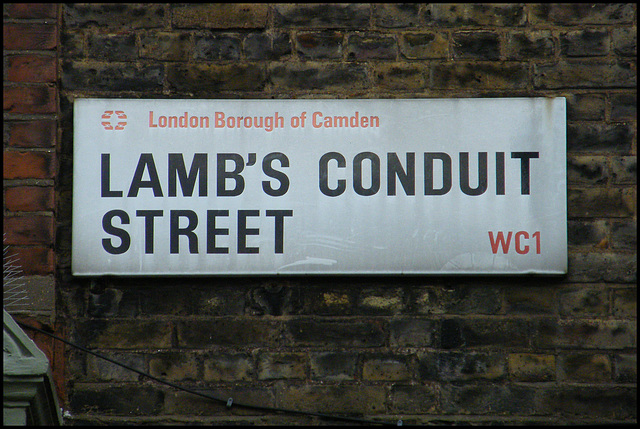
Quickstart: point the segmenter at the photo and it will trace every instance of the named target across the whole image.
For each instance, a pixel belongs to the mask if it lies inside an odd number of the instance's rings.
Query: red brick
[[[17,257],[24,275],[46,275],[53,274],[55,269],[54,254],[53,249],[37,246],[39,247],[11,247],[11,254]]]
[[[4,152],[3,157],[3,175],[4,179],[26,179],[30,178],[37,179],[50,179],[55,177],[55,154],[48,152]]]
[[[54,224],[53,217],[43,216],[17,216],[13,217],[4,217],[4,230],[6,244],[21,245],[35,245],[42,244],[49,245],[53,243],[54,231]],[[22,258],[21,262],[24,266],[24,261]]]
[[[5,50],[19,50],[23,49],[44,50],[54,49],[57,44],[56,29],[56,25],[38,24],[3,24],[3,46]]]
[[[8,16],[15,19],[30,19],[55,18],[57,15],[57,3],[13,3],[6,6],[7,7]]]
[[[56,61],[55,57],[38,55],[21,55],[8,57],[8,80],[12,82],[55,82],[56,78]]]
[[[56,113],[56,88],[45,86],[29,86],[27,87],[19,86],[17,87],[4,87],[3,92],[3,109],[5,113],[24,114],[52,113]]]
[[[36,121],[21,121],[9,122],[9,146],[29,148],[46,148],[55,147],[56,141],[56,122],[53,120],[40,120]]]
[[[10,211],[42,211],[53,210],[54,206],[54,192],[52,187],[45,187],[25,186],[21,187],[7,188],[5,194],[5,208]]]

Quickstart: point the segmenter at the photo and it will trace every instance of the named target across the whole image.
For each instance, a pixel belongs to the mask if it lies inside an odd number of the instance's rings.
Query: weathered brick
[[[439,410],[440,393],[438,387],[431,385],[424,385],[420,384],[414,385],[400,385],[394,383],[390,390],[391,404],[391,412],[395,413],[414,414],[436,414]]]
[[[637,225],[635,220],[628,220],[626,221],[620,221],[612,222],[611,229],[611,248],[616,249],[628,249],[630,250],[637,249]]]
[[[210,355],[205,355],[203,359],[204,360],[203,379],[206,382],[225,382],[248,381],[253,379],[254,372],[252,359],[249,355],[243,354],[212,354]]]
[[[92,386],[79,386],[74,390],[70,396],[70,406],[73,413],[78,414],[92,411],[107,414],[131,416],[156,415],[160,413],[164,400],[164,392],[155,388],[135,384],[131,385],[110,386],[105,388],[96,388]]]
[[[637,116],[637,94],[611,94],[611,120],[615,121],[636,120]]]
[[[613,183],[626,185],[635,184],[637,180],[637,156],[621,156],[619,157],[614,157],[611,159]]]
[[[229,287],[225,284],[209,283],[209,286],[198,291],[194,298],[194,314],[205,316],[215,316],[238,315],[244,314],[246,298],[243,288],[233,286]]]
[[[446,27],[459,26],[523,26],[526,22],[526,14],[522,4],[444,4],[432,3],[427,5],[423,12],[423,18],[426,24],[430,26],[442,26]]]
[[[76,331],[73,336],[73,340],[89,348],[134,349],[165,349],[171,347],[171,333],[172,331],[170,323],[165,321],[146,321],[138,320],[134,323],[122,320],[117,321],[101,320],[94,320],[76,324]]]
[[[385,28],[399,28],[414,27],[418,25],[420,20],[419,13],[420,4],[414,3],[403,3],[389,4],[379,3],[374,5],[373,17],[375,25]]]
[[[515,285],[504,289],[505,311],[509,314],[551,314],[555,312],[557,299],[555,292],[555,286],[551,287],[545,287],[541,285],[529,286],[531,287]]]
[[[354,380],[356,376],[356,367],[358,360],[358,356],[356,353],[344,352],[325,352],[321,353],[310,353],[310,374],[312,379],[316,379],[330,381],[337,381]]]
[[[52,249],[43,245],[37,246],[30,245],[27,247],[23,247],[19,246],[9,246],[10,254],[15,255],[23,273],[26,276],[48,275],[54,273],[56,256]],[[50,245],[50,243],[44,243],[46,246]],[[4,218],[6,223],[8,218]]]
[[[541,320],[537,322],[536,333],[532,338],[534,345],[540,348],[570,348],[611,350],[631,348],[636,347],[636,321],[622,320]]]
[[[630,318],[634,319],[637,318],[637,288],[632,288],[630,289],[617,289],[612,292],[612,316],[619,318]]]
[[[553,36],[551,30],[530,30],[526,31],[519,31],[507,34],[506,40],[504,46],[506,59],[517,60],[553,58],[556,50]]]
[[[529,6],[531,23],[536,24],[584,25],[591,24],[617,24],[632,23],[634,16],[634,7],[631,3],[611,4],[604,3],[600,4],[574,3],[570,4],[533,4]]]
[[[65,59],[69,59],[81,57],[85,55],[85,35],[83,31],[79,31],[75,32],[62,32],[60,35],[60,39],[61,57],[64,57]]]
[[[105,360],[89,354],[87,357],[87,369],[88,381],[110,381],[121,382],[130,381],[132,382],[145,379],[137,373],[114,363]],[[144,354],[138,353],[114,352],[106,352],[101,354],[115,361],[129,366],[143,372],[148,372]]]
[[[54,236],[54,221],[52,217],[48,216],[26,215],[24,216],[13,216],[4,218],[4,231],[6,244],[26,245],[51,244]]]
[[[251,60],[278,60],[291,54],[292,50],[292,44],[288,33],[280,32],[276,33],[252,33],[247,35],[244,40],[243,45],[246,59]]]
[[[637,266],[636,255],[632,255],[612,253],[577,253],[575,254],[569,254],[569,265],[568,280],[575,282],[598,282],[605,281],[612,282],[631,283],[636,281],[637,277]]]
[[[568,317],[596,317],[598,316],[603,317],[607,315],[609,311],[609,303],[608,290],[603,287],[594,287],[586,285],[580,285],[561,289],[563,290],[559,291],[559,311],[561,316]]]
[[[632,216],[634,212],[635,202],[630,190],[620,189],[592,188],[572,188],[568,190],[567,202],[568,201],[568,218],[601,217],[627,217]]]
[[[288,321],[287,325],[288,331],[294,345],[299,346],[327,346],[329,345],[337,347],[374,347],[383,345],[385,340],[385,334],[380,323],[360,321],[321,321],[313,320],[300,319]]]
[[[301,292],[299,287],[275,282],[264,282],[261,286],[253,288],[247,296],[247,309],[246,313],[256,315],[267,315],[280,316],[286,314],[297,314],[301,306],[300,299]]]
[[[375,33],[364,33],[360,34],[355,34],[348,36],[347,42],[345,47],[346,57],[349,60],[367,60],[374,59],[389,60],[396,59],[397,55],[397,44],[394,37],[387,35]]]
[[[472,32],[455,32],[452,37],[453,57],[458,59],[496,60],[500,58],[500,38],[497,33],[484,31],[476,31]]]
[[[133,33],[119,33],[117,34],[101,34],[89,35],[87,42],[87,56],[92,58],[116,61],[129,61],[138,58],[138,50],[136,44],[136,35]]]
[[[607,30],[580,29],[567,32],[560,34],[560,39],[561,53],[569,57],[586,56],[602,56],[608,54],[611,43],[611,39]]]
[[[418,313],[429,314],[495,314],[501,309],[502,303],[502,297],[499,289],[488,284],[472,285],[464,284],[453,286],[443,286],[419,288],[415,290],[416,302],[415,306]]]
[[[304,59],[337,59],[342,58],[344,42],[344,33],[335,31],[305,31],[296,33],[295,41],[296,51],[299,56]]]
[[[337,64],[314,62],[307,62],[302,64],[292,63],[274,63],[269,66],[269,72],[270,80],[275,88],[284,89],[291,89],[306,90],[321,89],[328,90],[347,87],[351,90],[366,89],[369,85],[366,68],[359,64]]]
[[[622,28],[612,28],[612,37],[614,53],[621,56],[637,56],[637,30],[633,27],[626,27]]]
[[[196,356],[190,353],[182,351],[168,352],[156,353],[149,357],[149,373],[153,376],[169,381],[195,380],[199,380],[200,378]]]
[[[206,4],[176,4],[171,6],[172,20],[173,27],[182,28],[211,28],[220,29],[241,28],[245,29],[256,28],[263,28],[266,26],[269,8],[267,4],[260,4],[222,3]]]
[[[621,383],[637,383],[637,354],[620,354],[618,355],[614,355],[614,366],[615,370],[614,375],[614,381]]]
[[[3,154],[3,175],[4,179],[50,179],[55,177],[56,160],[54,154],[50,152],[23,152],[5,151]]]
[[[177,335],[178,343],[181,347],[192,348],[209,348],[213,346],[220,346],[227,347],[240,345],[245,346],[273,346],[281,343],[280,324],[261,320],[241,319],[226,319],[198,320],[177,322]]]
[[[258,415],[264,412],[245,408],[237,407],[233,407],[229,410],[226,405],[227,399],[232,398],[233,402],[239,404],[251,405],[261,407],[275,407],[275,396],[271,388],[265,388],[252,386],[250,387],[238,387],[219,389],[196,389],[197,392],[219,399],[219,401],[206,398],[186,392],[167,392],[164,404],[164,412],[171,415],[202,415],[206,416],[215,415],[229,415],[230,412],[234,415]]]
[[[16,19],[34,19],[55,18],[57,15],[57,9],[58,5],[55,3],[11,3],[7,5],[7,12],[9,17]]]
[[[54,193],[52,187],[21,186],[17,187],[7,188],[5,192],[5,206],[7,210],[16,212],[23,211],[49,211],[54,209]]]
[[[513,353],[508,355],[508,368],[509,376],[512,381],[527,382],[547,382],[556,380],[556,359],[554,355],[550,354],[520,353]]]
[[[308,364],[306,354],[300,353],[261,353],[257,359],[257,376],[259,380],[295,379],[302,379],[306,378],[306,368]]]
[[[588,120],[604,120],[606,103],[604,94],[566,94],[567,106],[567,120],[571,121]]]
[[[340,28],[352,28],[357,29],[369,26],[370,14],[370,5],[366,4],[274,4],[273,8],[275,25],[279,27],[331,28],[335,29]]]
[[[262,66],[251,63],[221,64],[188,64],[178,63],[167,66],[167,80],[173,91],[202,92],[241,91],[255,91],[263,89],[266,82],[265,71]]]
[[[448,319],[441,320],[441,327],[440,336],[441,348],[446,349],[478,347],[488,346],[497,347],[523,347],[528,346],[532,328],[528,320],[522,319],[489,319],[481,318],[469,320],[465,319]]]
[[[410,380],[412,376],[409,368],[410,362],[407,356],[397,355],[374,355],[372,356],[365,356],[363,364],[362,375],[363,380],[376,381],[397,381]]]
[[[400,52],[406,59],[445,59],[449,57],[449,42],[447,35],[437,32],[407,32],[401,34],[398,41]]]
[[[363,414],[367,415],[384,413],[385,407],[386,392],[384,386],[365,386],[357,385],[323,386],[303,385],[305,386],[288,386],[278,392],[277,403],[279,407],[285,407],[302,411],[308,411],[324,413],[347,414]]]
[[[428,74],[427,69],[421,64],[416,64],[396,62],[389,63],[385,62],[374,66],[374,83],[377,88],[383,90],[402,90],[407,91],[424,89],[426,86],[426,82]]]
[[[562,386],[554,389],[545,396],[545,402],[552,413],[562,413],[566,416],[578,416],[582,419],[588,418],[621,420],[632,419],[637,416],[637,388],[623,387],[600,386],[587,385],[589,386]]]
[[[55,120],[36,120],[32,121],[18,121],[4,122],[9,125],[9,138],[8,145],[13,147],[34,148],[47,148],[54,147],[56,143],[56,124]]]
[[[143,315],[155,316],[158,315],[179,315],[181,316],[194,314],[194,302],[196,298],[187,284],[174,283],[165,287],[158,286],[151,288],[143,288],[144,284],[139,284],[138,288],[135,292],[140,305],[140,310]]]
[[[559,360],[559,373],[562,381],[590,383],[604,383],[611,382],[612,376],[612,365],[609,356],[601,354],[571,353],[573,354],[561,354]]]
[[[31,24],[3,23],[3,48],[6,50],[50,50],[55,48],[57,44],[56,26],[44,24]]]
[[[120,3],[104,4],[86,3],[82,4],[78,3],[71,3],[63,5],[63,20],[66,28],[74,29],[79,28],[97,27],[103,29],[115,29],[120,30],[163,27],[165,23],[165,5],[159,4],[126,4]]]
[[[404,307],[403,296],[403,290],[398,288],[384,289],[365,288],[361,290],[358,300],[356,312],[364,314],[384,314],[391,315],[400,313]]]
[[[4,113],[19,114],[44,114],[56,112],[56,89],[48,86],[39,85],[37,86],[16,86],[3,88],[3,107]]]
[[[66,90],[83,90],[87,88],[105,91],[150,91],[162,89],[165,72],[163,64],[140,65],[133,63],[115,64],[111,62],[91,62],[65,61],[62,65],[62,87]]]
[[[242,37],[238,34],[226,34],[201,34],[194,36],[194,47],[193,58],[197,60],[236,60],[241,58],[242,46]]]
[[[553,89],[570,88],[575,89],[631,88],[635,88],[637,84],[636,65],[628,61],[608,62],[596,59],[569,59],[550,64],[533,64],[533,81],[535,89]]]
[[[537,400],[538,392],[536,388],[531,386],[517,385],[484,384],[470,385],[457,385],[447,384],[442,387],[441,392],[442,409],[445,414],[485,414],[489,409],[493,415],[529,415],[543,413],[544,409]]]
[[[610,180],[609,170],[607,164],[607,157],[603,156],[597,156],[577,155],[569,154],[567,157],[567,181],[569,185],[584,185],[599,186],[606,185]]]
[[[437,340],[437,322],[430,320],[423,320],[412,318],[405,318],[403,319],[394,319],[389,323],[390,341],[390,346],[409,347],[431,347],[435,345]]]
[[[114,288],[101,286],[94,288],[88,291],[87,304],[87,314],[92,317],[136,317],[138,314],[138,298],[137,294]]]
[[[38,83],[53,82],[57,79],[56,68],[56,58],[52,56],[34,55],[17,55],[8,57],[8,66],[7,77],[9,81],[16,82],[25,82]]]
[[[476,90],[485,89],[523,89],[527,86],[528,74],[528,68],[526,64],[514,63],[506,63],[500,64],[493,62],[461,62],[455,62],[438,64],[434,64],[431,68],[430,86],[433,88],[444,89],[472,89]]]
[[[426,381],[452,381],[456,382],[478,380],[490,380],[497,381],[506,378],[506,358],[504,354],[500,353],[450,352],[426,352],[419,354],[418,369],[418,373],[421,380]]]

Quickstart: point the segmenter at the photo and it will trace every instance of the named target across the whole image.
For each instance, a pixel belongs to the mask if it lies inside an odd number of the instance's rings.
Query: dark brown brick
[[[87,56],[92,58],[116,61],[130,61],[138,58],[138,50],[136,44],[136,35],[132,33],[119,33],[117,34],[101,34],[89,35],[87,42]]]
[[[178,63],[167,67],[167,80],[172,90],[180,92],[208,92],[213,93],[225,91],[257,91],[263,89],[266,83],[265,69],[260,65],[251,63],[221,64],[195,64],[191,65]]]
[[[367,27],[370,19],[370,5],[366,4],[275,4],[273,12],[276,26],[281,27],[332,28],[330,29],[347,28],[354,28],[352,29]]]
[[[162,89],[165,72],[163,64],[138,65],[133,63],[117,64],[110,62],[91,62],[65,61],[62,66],[62,87],[66,90],[81,90],[88,88],[105,91],[158,91]]]
[[[552,89],[571,88],[575,89],[610,88],[634,88],[637,84],[636,65],[628,61],[610,62],[594,59],[570,59],[551,64],[534,64],[533,75],[534,88],[539,89]]]
[[[54,3],[12,3],[7,5],[7,12],[9,16],[14,19],[33,19],[56,18],[57,14],[58,4]]]
[[[34,55],[19,55],[8,57],[8,73],[7,71],[8,80],[14,82],[25,82],[38,83],[53,82],[57,79],[56,58],[52,56]]]
[[[55,154],[48,152],[16,152],[12,151],[3,153],[3,175],[4,179],[50,179],[55,177],[56,159]]]
[[[227,347],[240,345],[247,346],[261,346],[266,347],[278,345],[282,340],[281,327],[279,323],[260,320],[223,318],[225,319],[201,320],[178,322],[176,327],[178,344],[182,347],[189,348],[209,348],[213,346]]]
[[[57,102],[56,98],[57,92],[55,88],[42,85],[37,86],[24,86],[4,87],[3,92],[3,109],[5,113],[18,114],[52,114],[56,112]]]
[[[589,383],[607,383],[612,381],[612,364],[608,355],[598,354],[574,353],[566,353],[559,356],[559,373],[562,381]]]
[[[26,24],[8,23],[3,25],[3,48],[6,50],[49,50],[54,49],[57,45],[56,26],[44,24]]]
[[[56,122],[53,120],[38,120],[36,121],[18,121],[8,122],[10,128],[9,146],[28,148],[47,148],[54,147],[56,143]]]
[[[54,209],[54,195],[53,188],[49,187],[38,187],[31,186],[27,187],[21,187],[7,188],[5,192],[5,202],[7,210],[16,212],[21,211],[48,211]]]
[[[337,64],[314,62],[307,62],[302,64],[288,63],[274,63],[269,66],[269,71],[270,81],[275,88],[304,90],[323,89],[327,90],[341,88],[347,85],[350,90],[366,89],[369,85],[367,73],[364,66],[357,64]]]
[[[453,57],[458,59],[496,60],[500,58],[500,38],[497,33],[482,31],[476,32],[455,32],[452,37]]]
[[[445,89],[472,89],[476,90],[481,89],[524,89],[527,85],[528,73],[528,69],[527,65],[518,63],[509,63],[499,64],[492,62],[460,62],[436,64],[431,67],[430,85],[432,88]]]
[[[594,30],[588,29],[584,30],[580,29],[564,33],[560,35],[560,39],[561,53],[569,57],[590,56],[602,56],[609,54],[609,47],[611,43],[611,39],[607,30]]]
[[[378,323],[355,321],[347,322],[328,322],[302,319],[289,321],[287,325],[289,335],[296,346],[310,346],[325,347],[329,345],[341,347],[374,347],[384,345],[385,335],[381,325]]]
[[[218,3],[216,4],[177,4],[171,6],[172,18],[173,25],[178,28],[211,28],[220,29],[241,28],[245,29],[254,28],[263,28],[266,26],[268,13],[268,5],[264,4],[252,4]]]

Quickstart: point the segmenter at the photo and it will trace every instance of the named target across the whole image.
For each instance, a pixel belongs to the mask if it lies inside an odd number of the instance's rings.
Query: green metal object
[[[47,357],[22,330],[7,312],[3,310],[4,327],[3,340],[3,424],[15,426],[34,425],[62,425],[62,418]]]

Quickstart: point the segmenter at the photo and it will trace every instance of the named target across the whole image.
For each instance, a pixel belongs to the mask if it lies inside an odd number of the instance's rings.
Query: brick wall
[[[637,346],[636,333],[637,230],[636,9],[635,4],[301,4],[71,4],[61,6],[59,71],[60,101],[56,104],[50,59],[55,49],[45,17],[19,16],[24,6],[5,6],[5,147],[5,230],[14,235],[16,248],[45,252],[44,274],[51,275],[54,249],[57,285],[57,322],[67,330],[69,339],[155,375],[222,398],[258,405],[417,423],[439,422],[568,424],[636,421]],[[563,278],[483,277],[406,277],[200,278],[160,279],[139,278],[77,279],[70,275],[72,168],[84,168],[73,164],[72,111],[75,97],[168,98],[396,98],[509,97],[560,96],[568,98],[567,139],[569,274]],[[152,382],[98,358],[66,348],[67,423],[324,423],[316,417],[232,408]],[[59,154],[38,135],[54,135],[55,117],[60,120]],[[31,38],[37,46],[23,46]]]

